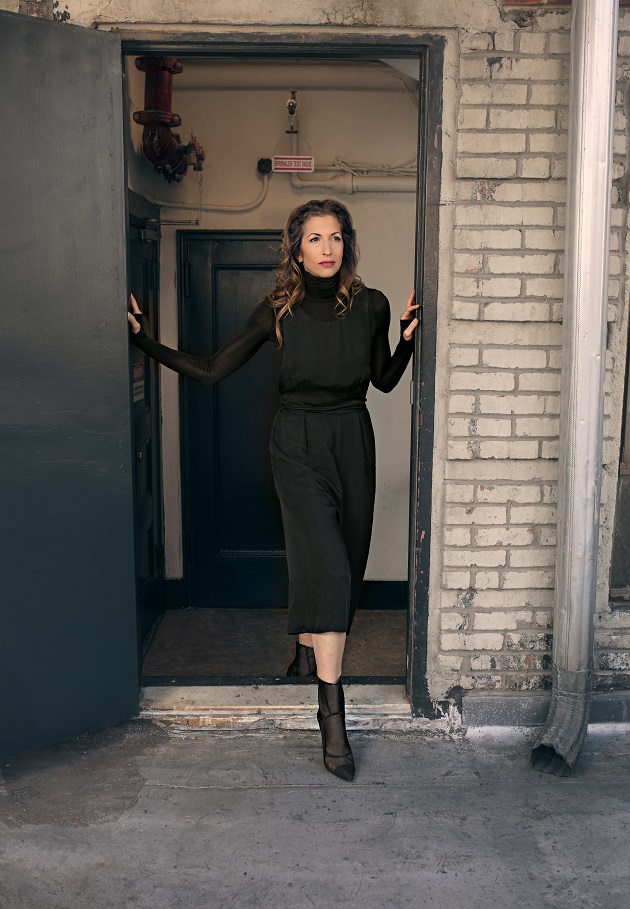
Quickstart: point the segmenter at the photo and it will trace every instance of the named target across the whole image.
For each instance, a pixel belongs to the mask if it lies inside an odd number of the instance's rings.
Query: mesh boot
[[[298,642],[296,644],[296,653],[294,659],[287,669],[286,677],[293,676],[315,679],[317,670],[315,657],[314,648],[303,645]]]
[[[345,703],[343,690],[340,679],[335,683],[326,683],[318,678],[318,697],[319,707],[317,718],[322,738],[323,756],[325,768],[344,781],[351,781],[354,776],[355,768],[353,756],[347,737],[345,725]]]

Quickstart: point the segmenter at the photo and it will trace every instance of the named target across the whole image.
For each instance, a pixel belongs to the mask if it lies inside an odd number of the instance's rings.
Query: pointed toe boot
[[[343,690],[340,678],[336,683],[326,683],[318,678],[318,697],[319,707],[317,718],[322,738],[323,758],[326,769],[339,778],[348,782],[352,781],[355,771],[355,766],[353,756],[347,736],[345,724],[345,703]]]

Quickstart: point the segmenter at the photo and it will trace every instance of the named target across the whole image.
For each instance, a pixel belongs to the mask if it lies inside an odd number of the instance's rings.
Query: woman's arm
[[[390,308],[387,298],[379,291],[372,291],[369,298],[370,314],[372,329],[371,368],[371,381],[374,386],[385,393],[390,392],[399,382],[413,354],[414,344],[413,334],[420,321],[414,315],[420,304],[415,304],[415,290],[410,296],[405,311],[401,317],[401,337],[392,355],[389,342]]]
[[[150,338],[144,331],[137,317],[142,315],[132,294],[131,299],[131,310],[128,314],[133,343],[145,353],[164,365],[187,377],[198,381],[208,387],[233,373],[252,357],[257,350],[269,339],[275,320],[274,311],[266,301],[262,301],[252,312],[242,332],[209,357],[197,356],[172,349]]]

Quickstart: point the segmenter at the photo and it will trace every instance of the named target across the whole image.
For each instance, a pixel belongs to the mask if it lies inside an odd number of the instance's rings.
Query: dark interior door
[[[274,344],[266,344],[242,369],[210,389],[185,379],[181,380],[184,481],[185,573],[189,607],[248,607],[285,606],[287,599],[287,571],[280,511],[273,484],[268,449],[269,428],[279,405],[278,386],[279,358]],[[254,306],[273,288],[280,235],[276,232],[228,233],[188,232],[180,234],[180,271],[182,275],[181,348],[200,355],[216,351],[243,328]]]
[[[622,464],[618,483],[613,542],[613,547],[610,578],[610,595],[612,600],[627,605],[630,601],[630,475],[624,462]]]
[[[0,12],[0,116],[10,133],[11,148],[0,169],[0,298],[3,307],[0,334],[0,531],[1,575],[0,652],[0,758],[130,717],[137,711],[139,693],[137,661],[128,351],[126,304],[125,229],[120,42],[116,35]]]
[[[138,621],[138,637],[140,649],[147,639],[162,611],[162,585],[164,554],[162,542],[162,523],[159,370],[158,364],[132,345],[130,349],[132,381],[134,476],[136,527],[136,566]],[[129,286],[149,324],[149,332],[152,337],[159,337],[158,317],[159,267],[159,210],[130,192],[129,197]]]

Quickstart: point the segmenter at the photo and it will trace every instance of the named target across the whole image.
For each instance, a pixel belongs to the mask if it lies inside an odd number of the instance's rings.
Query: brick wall
[[[439,651],[436,655],[439,674],[466,688],[529,690],[549,688],[550,681],[556,534],[556,490],[558,449],[568,88],[569,16],[553,14],[528,20],[527,27],[487,33],[466,33],[461,35],[453,254],[446,482],[444,490],[444,538]],[[625,357],[626,312],[619,304],[626,284],[619,251],[626,248],[627,189],[626,86],[623,57],[630,53],[630,20],[622,15],[620,40],[621,68],[616,111],[605,439],[604,536],[610,536],[618,455],[620,384]],[[613,613],[608,606],[605,582],[611,547],[607,539],[602,551],[602,582],[597,621],[597,685],[630,687],[630,635],[628,613]]]

